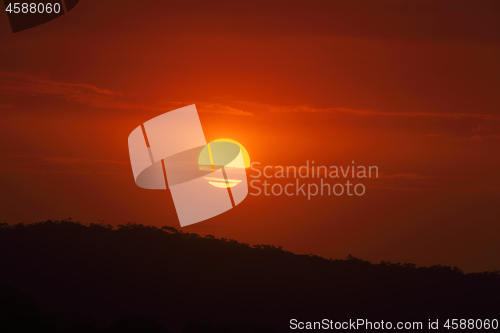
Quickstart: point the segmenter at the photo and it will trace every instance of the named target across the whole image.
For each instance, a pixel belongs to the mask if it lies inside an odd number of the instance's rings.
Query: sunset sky
[[[72,11],[55,20],[26,31],[12,33],[6,14],[0,14],[0,112],[2,116],[0,171],[3,222],[15,224],[69,218],[86,223],[104,222],[114,225],[133,222],[151,225],[180,227],[169,191],[144,190],[134,185],[126,138],[135,127],[160,114],[189,104],[196,104],[207,141],[223,138],[235,139],[247,149],[251,159],[265,165],[300,166],[313,159],[318,166],[377,165],[380,177],[366,182],[367,190],[363,197],[282,197],[248,196],[237,208],[216,217],[181,230],[229,238],[252,244],[272,244],[296,252],[343,259],[349,254],[370,261],[412,262],[421,265],[444,264],[470,271],[500,270],[500,3],[496,1],[352,1],[123,1],[82,0]]]

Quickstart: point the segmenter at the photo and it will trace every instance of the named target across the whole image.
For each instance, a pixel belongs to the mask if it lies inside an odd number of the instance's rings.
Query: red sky
[[[345,258],[349,254],[369,261],[413,262],[420,265],[442,264],[460,267],[467,271],[500,269],[499,179],[500,161],[500,4],[496,1],[334,1],[170,2],[105,1],[85,0],[67,14],[42,26],[12,34],[6,15],[0,15],[0,112],[2,116],[0,171],[3,222],[14,223],[71,218],[87,223],[102,221],[115,225],[128,222],[179,227],[169,192],[140,189],[135,185],[128,158],[127,136],[137,125],[167,111],[196,102],[207,141],[228,137],[244,144],[252,160],[265,165],[301,165],[312,159],[318,165],[377,165],[383,177],[367,182],[367,193],[362,197],[317,197],[309,201],[301,197],[248,197],[240,206],[215,218],[182,230],[215,235],[253,244],[274,244],[299,253],[311,253],[334,258]]]

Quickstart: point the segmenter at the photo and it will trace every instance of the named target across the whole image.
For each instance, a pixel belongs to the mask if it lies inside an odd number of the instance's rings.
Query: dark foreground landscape
[[[297,255],[269,245],[251,246],[236,241],[180,232],[170,227],[158,228],[129,224],[115,228],[93,224],[89,226],[67,221],[57,222],[47,221],[42,223],[10,226],[4,224],[0,229],[0,332],[182,332],[186,333],[209,332],[289,332],[290,320],[294,318],[300,321],[320,321],[325,318],[338,321],[361,318],[376,321],[422,321],[425,329],[429,319],[500,319],[500,273],[496,272],[464,274],[457,268],[438,266],[420,268],[412,264],[386,263],[374,264],[350,257],[346,260],[331,260],[309,255]]]

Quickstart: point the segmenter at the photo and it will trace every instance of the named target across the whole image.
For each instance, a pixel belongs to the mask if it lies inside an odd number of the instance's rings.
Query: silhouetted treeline
[[[494,272],[464,274],[458,269],[444,266],[418,267],[412,264],[388,263],[373,264],[350,256],[347,260],[330,260],[312,255],[298,255],[270,245],[252,246],[235,241],[181,232],[171,227],[157,228],[134,224],[121,225],[117,228],[97,224],[85,225],[68,221],[55,222],[48,221],[41,223],[9,226],[3,223],[0,228],[0,332],[182,332],[187,333],[210,332],[289,332],[290,320],[319,321],[326,318],[338,321],[362,319],[393,321],[422,321],[426,325],[429,319],[500,318],[500,273]]]

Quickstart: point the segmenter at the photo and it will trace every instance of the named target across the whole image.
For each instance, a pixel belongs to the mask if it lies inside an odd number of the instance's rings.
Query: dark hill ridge
[[[371,263],[351,257],[346,260],[329,260],[311,255],[297,255],[269,245],[250,246],[235,241],[181,232],[171,227],[158,228],[132,224],[115,227],[92,224],[88,226],[68,221],[55,222],[47,221],[42,223],[8,226],[4,224],[0,229],[0,276],[2,309],[3,323],[12,323],[15,318],[29,318],[34,325],[42,325],[57,332],[85,332],[99,330],[124,332],[124,326],[142,332],[165,332],[165,328],[172,332],[259,332],[288,331],[290,319],[317,321],[327,318],[337,321],[361,318],[380,321],[422,321],[426,326],[428,319],[479,318],[500,319],[500,274],[493,272],[463,274],[458,268],[438,266],[423,268],[411,264]]]

